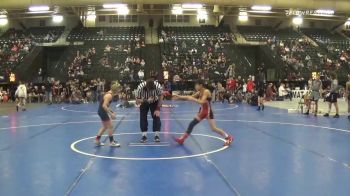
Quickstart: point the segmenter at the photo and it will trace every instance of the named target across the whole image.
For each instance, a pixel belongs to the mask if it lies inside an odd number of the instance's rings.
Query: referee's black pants
[[[153,103],[149,103],[145,102],[141,104],[140,109],[140,127],[142,132],[147,132],[148,128],[148,123],[147,116],[150,109],[153,120],[153,132],[160,131],[161,125],[160,117],[155,116],[154,113],[158,105],[158,101],[157,101]]]

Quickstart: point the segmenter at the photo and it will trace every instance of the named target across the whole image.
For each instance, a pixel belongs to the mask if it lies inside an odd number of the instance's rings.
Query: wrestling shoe
[[[19,106],[17,104],[16,109],[17,113],[19,110]]]
[[[154,138],[154,142],[158,142],[156,143],[160,142],[160,138],[157,134]]]
[[[329,114],[327,113],[323,115],[325,116],[323,117],[329,117]]]
[[[116,142],[118,141],[114,141],[110,143],[110,146],[113,147],[120,147],[121,146],[120,143]]]
[[[304,112],[304,115],[309,115],[309,111],[308,110],[305,114]]]
[[[339,114],[335,114],[333,118],[339,118],[340,117]]]
[[[179,137],[181,138],[175,138],[175,140],[179,145],[183,145],[183,144],[185,140],[183,137]]]
[[[350,114],[348,117],[348,120],[350,120]]]
[[[229,136],[225,138],[225,141],[224,146],[228,146],[232,144],[230,143],[232,143],[234,139],[233,136]]]
[[[183,144],[185,141],[189,136],[189,134],[185,133],[184,135],[178,138],[175,138],[175,140],[179,145],[183,145]]]
[[[95,140],[94,144],[95,142],[95,146],[103,146],[105,144],[99,141],[100,140]]]
[[[146,136],[142,136],[142,138],[140,140],[141,143],[146,143],[147,141],[147,137]]]
[[[264,111],[264,107],[265,108],[263,104],[262,106],[262,111]]]

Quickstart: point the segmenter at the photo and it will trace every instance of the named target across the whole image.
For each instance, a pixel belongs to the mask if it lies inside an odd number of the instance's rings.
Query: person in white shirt
[[[139,78],[142,82],[144,78],[144,73],[142,69],[140,69],[138,73]]]
[[[15,94],[18,99],[18,105],[17,103],[16,108],[17,112],[21,107],[22,111],[26,111],[25,104],[26,106],[27,93],[27,89],[25,85],[21,82],[19,82],[19,86],[18,86],[16,91]]]
[[[279,94],[277,94],[281,97],[284,97],[288,94],[285,88],[285,84],[281,83],[281,84],[278,90]]]

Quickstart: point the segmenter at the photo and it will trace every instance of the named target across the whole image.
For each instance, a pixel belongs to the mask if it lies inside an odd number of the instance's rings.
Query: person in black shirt
[[[258,109],[256,110],[260,111],[261,108],[262,112],[264,110],[264,106],[265,92],[265,85],[263,84],[259,84],[257,88],[258,102]]]
[[[45,86],[45,102],[51,105],[52,103],[52,83],[51,83],[48,81],[46,81]]]

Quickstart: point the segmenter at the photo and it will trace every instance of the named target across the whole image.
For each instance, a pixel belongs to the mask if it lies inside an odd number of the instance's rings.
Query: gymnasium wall
[[[162,15],[137,15],[137,21],[133,22],[110,22],[108,15],[105,21],[99,21],[98,16],[94,22],[90,22],[87,26],[95,26],[99,27],[106,26],[112,27],[125,26],[142,26],[149,27],[149,21],[153,18],[153,28],[157,28],[161,23],[165,26],[190,26],[213,25],[218,25],[219,21],[219,16],[208,16],[207,20],[203,23],[199,23],[197,16],[189,16],[189,22],[164,22]],[[0,34],[10,28],[22,29],[21,23],[27,27],[44,26],[65,26],[67,30],[74,27],[80,23],[80,19],[76,16],[65,16],[64,20],[61,24],[53,23],[51,17],[43,18],[21,19],[14,19],[10,20],[8,25],[0,27]],[[293,26],[292,22],[292,18],[274,18],[264,17],[266,18],[258,17],[249,17],[249,20],[247,22],[243,22],[239,21],[237,16],[224,16],[223,18],[224,24],[229,25],[233,29],[237,26],[268,26],[275,27],[279,24],[278,28],[285,28]],[[338,21],[316,20],[304,19],[304,23],[299,27],[306,28],[323,28],[332,29],[336,26],[339,31],[345,28],[345,25],[342,25],[342,21]]]

